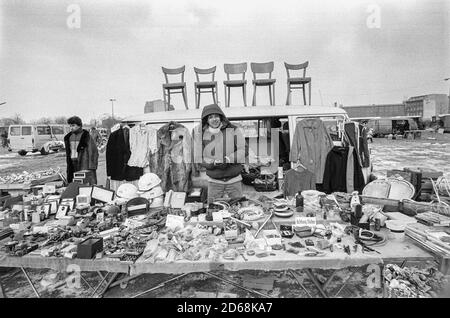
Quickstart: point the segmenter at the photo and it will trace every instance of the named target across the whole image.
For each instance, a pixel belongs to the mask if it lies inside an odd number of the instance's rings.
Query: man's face
[[[70,124],[70,128],[71,132],[75,132],[79,130],[79,129],[82,127],[75,124]]]
[[[218,128],[220,126],[221,122],[221,120],[220,115],[216,114],[211,114],[210,116],[209,114],[207,121],[208,121],[208,125],[212,128]]]

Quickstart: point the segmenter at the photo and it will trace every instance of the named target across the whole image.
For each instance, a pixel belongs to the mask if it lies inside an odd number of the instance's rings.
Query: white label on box
[[[298,226],[306,226],[315,227],[317,223],[316,217],[296,217],[295,220],[295,225]]]
[[[183,228],[184,226],[184,217],[182,216],[180,216],[169,214],[166,219],[166,227],[169,229],[174,230],[177,228]]]

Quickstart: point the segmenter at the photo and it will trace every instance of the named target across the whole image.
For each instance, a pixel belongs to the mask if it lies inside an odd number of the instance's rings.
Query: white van
[[[69,132],[70,128],[68,125],[50,124],[52,125],[38,125],[24,124],[22,125],[11,125],[9,128],[8,138],[9,146],[11,151],[16,151],[21,155],[25,155],[29,152],[35,152],[39,151],[44,155],[48,154],[50,150],[57,151],[64,148],[63,141],[65,135]]]
[[[237,107],[221,108],[231,122],[243,128],[245,137],[249,141],[270,136],[272,126],[276,122],[279,128],[280,125],[288,128],[289,146],[293,138],[297,122],[306,118],[319,118],[323,120],[335,144],[341,144],[343,136],[343,123],[350,120],[344,109],[333,107],[303,106],[257,106],[253,107]],[[179,123],[183,125],[191,131],[195,127],[201,123],[201,117],[202,109],[193,109],[191,110],[177,110],[173,111],[149,113],[128,117],[122,120],[123,123],[130,124],[144,123],[150,125],[156,129],[171,121]],[[249,151],[259,155],[259,149],[252,149],[251,145],[258,145],[254,142],[248,142],[250,147]],[[194,186],[203,186],[205,182],[197,182],[201,180],[193,177]],[[203,172],[199,178],[206,179],[206,175]]]

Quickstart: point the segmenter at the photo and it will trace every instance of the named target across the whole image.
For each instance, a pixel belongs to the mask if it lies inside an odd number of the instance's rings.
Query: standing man
[[[241,129],[230,123],[220,108],[217,104],[212,104],[204,107],[202,113],[202,166],[206,168],[206,173],[208,177],[208,203],[213,203],[216,199],[223,198],[226,194],[230,199],[242,197],[242,180],[241,173],[243,169],[243,165],[248,154],[248,148],[243,135]]]
[[[90,134],[92,138],[98,147],[101,145],[102,141],[102,137],[97,129],[93,125],[90,130]]]
[[[91,183],[97,184],[96,171],[98,164],[98,153],[97,146],[87,130],[82,129],[82,122],[80,118],[75,116],[69,118],[67,122],[70,126],[71,131],[64,137],[65,148],[66,152],[67,172],[67,177],[69,184],[73,179],[73,173],[82,170],[92,170],[92,176]]]

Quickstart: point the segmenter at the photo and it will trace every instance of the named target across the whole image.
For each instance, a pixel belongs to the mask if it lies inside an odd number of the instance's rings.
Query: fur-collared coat
[[[74,167],[73,163],[71,159],[71,155],[70,136],[73,134],[70,132],[64,137],[65,149],[66,153],[67,171],[67,177],[69,184],[73,179],[73,173],[82,170],[96,170],[98,166],[98,158],[99,156],[97,147],[94,141],[87,130],[83,129],[81,135],[80,141],[77,148],[78,158],[78,167]]]

